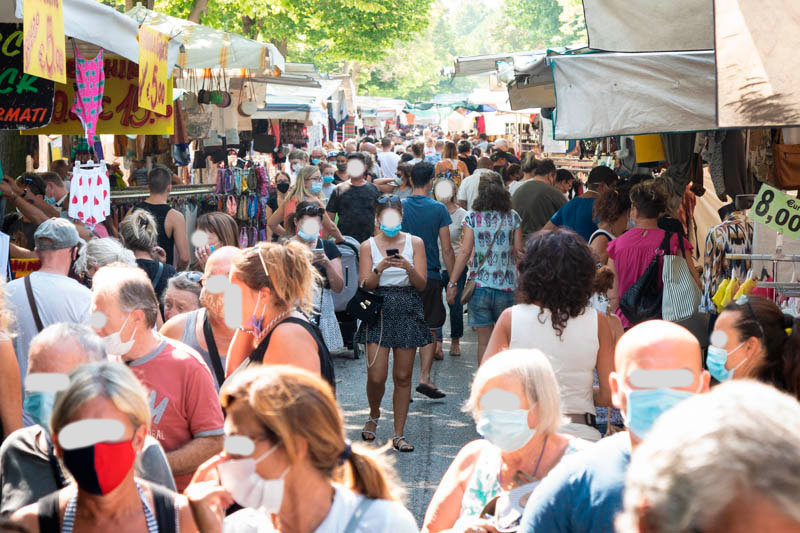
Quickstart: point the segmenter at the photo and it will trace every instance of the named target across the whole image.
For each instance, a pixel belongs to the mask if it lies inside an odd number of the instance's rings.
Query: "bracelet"
[[[240,332],[241,331],[252,336],[255,336],[255,334],[253,330],[251,329],[246,329],[242,326],[240,326],[237,328]]]

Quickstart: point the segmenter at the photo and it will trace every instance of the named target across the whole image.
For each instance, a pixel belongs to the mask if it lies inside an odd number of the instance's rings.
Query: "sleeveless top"
[[[174,496],[172,492],[157,485],[152,484],[148,485],[153,495],[155,514],[150,508],[143,490],[137,482],[136,487],[140,497],[146,521],[148,533],[177,533],[179,529],[179,515],[175,506]],[[73,495],[68,501],[63,521],[60,525],[59,498],[59,490],[46,496],[39,501],[38,520],[40,533],[73,533],[77,503],[77,494]]]
[[[168,204],[150,204],[146,202],[142,202],[135,207],[138,209],[142,209],[152,214],[155,219],[158,232],[158,245],[166,251],[166,264],[173,265],[174,253],[174,238],[167,236],[165,227],[165,223],[168,212],[173,208]]]
[[[590,237],[588,243],[589,244],[591,244],[596,237],[601,235],[605,236],[611,241],[615,239],[615,236],[609,232],[603,229],[597,229]]]
[[[185,323],[181,342],[189,346],[194,349],[199,353],[210,370],[214,375],[214,366],[209,351],[201,347],[196,334],[196,329],[197,321],[202,318],[205,319],[204,308],[201,308],[187,313],[187,319]],[[224,369],[226,364],[226,354],[221,353],[219,356],[222,368]],[[214,381],[218,391],[220,385],[215,378]]]
[[[379,286],[384,287],[390,286],[395,287],[404,287],[410,285],[410,280],[407,272],[401,268],[397,267],[390,267],[382,272],[379,282]],[[371,249],[372,263],[372,268],[375,269],[383,261],[385,257],[380,251],[374,238],[372,236],[369,240]],[[405,234],[405,242],[403,248],[400,253],[413,267],[414,263],[412,239],[411,234]]]
[[[293,323],[302,326],[312,337],[317,345],[317,350],[320,361],[321,376],[329,383],[335,393],[335,377],[332,357],[325,343],[321,333],[318,327],[306,320],[296,317],[289,317],[276,324],[273,328],[250,355],[235,372],[255,364],[263,364],[263,359],[269,344],[272,335],[279,326],[283,324]]]
[[[479,516],[487,503],[497,496],[501,494],[502,490],[499,479],[501,468],[501,456],[498,450],[493,446],[486,446],[481,452],[469,479],[462,499],[459,520]],[[576,438],[570,440],[559,462],[569,455],[586,448],[592,444],[587,441]]]
[[[588,306],[580,316],[569,319],[560,339],[552,325],[550,311],[533,304],[516,304],[511,309],[511,336],[509,349],[537,349],[542,351],[550,361],[559,385],[562,410],[564,414],[595,414],[595,407],[593,401],[593,372],[596,366],[597,356],[599,348],[597,311]]]

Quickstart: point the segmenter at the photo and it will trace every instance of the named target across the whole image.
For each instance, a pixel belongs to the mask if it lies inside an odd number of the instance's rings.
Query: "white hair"
[[[638,531],[639,520],[644,519],[655,533],[674,533],[712,528],[724,510],[739,497],[746,494],[756,494],[771,500],[781,511],[795,521],[800,522],[800,411],[800,403],[794,398],[770,386],[749,380],[735,380],[715,387],[711,392],[697,395],[682,402],[662,415],[634,454],[627,475],[623,512],[617,519],[617,531],[623,533]]]
[[[495,141],[495,146],[501,146],[507,148],[508,148],[509,144],[507,140],[503,138],[500,138]]]
[[[81,324],[63,322],[50,325],[34,336],[31,341],[28,354],[29,360],[29,372],[34,368],[41,372],[43,368],[51,369],[57,367],[64,368],[64,364],[79,364],[103,361],[107,359],[106,349],[101,338],[88,326]],[[70,342],[75,342],[80,348],[79,352],[70,351],[71,357],[54,357],[54,355],[64,353],[58,351],[65,349],[71,350],[73,346]]]
[[[136,310],[143,310],[148,326],[155,327],[159,310],[158,303],[152,284],[146,273],[138,267],[113,263],[99,269],[93,279],[92,289],[95,294],[106,292],[115,296],[121,310],[126,313],[130,313]]]
[[[541,351],[533,349],[516,349],[504,351],[490,358],[480,365],[473,381],[470,396],[464,407],[464,411],[469,412],[476,421],[480,410],[479,400],[482,390],[489,380],[499,377],[511,377],[519,380],[532,407],[537,403],[539,419],[538,431],[546,433],[555,433],[564,422],[560,409],[559,386],[549,360]]]
[[[120,241],[111,237],[93,239],[88,241],[86,245],[81,248],[78,258],[75,263],[74,268],[75,273],[79,275],[86,274],[90,268],[98,268],[112,263],[119,262],[132,266],[136,266],[135,256],[131,250],[125,248]]]

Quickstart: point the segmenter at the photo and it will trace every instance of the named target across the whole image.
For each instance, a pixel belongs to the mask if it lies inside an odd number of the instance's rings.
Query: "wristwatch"
[[[373,273],[378,276],[379,276],[380,278],[381,274],[378,270],[377,267],[375,268],[373,268]]]
[[[447,288],[457,287],[457,283],[452,282],[448,282],[447,284]]]

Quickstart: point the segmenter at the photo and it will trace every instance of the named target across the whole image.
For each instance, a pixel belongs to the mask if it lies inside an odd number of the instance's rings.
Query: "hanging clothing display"
[[[703,275],[703,282],[704,292],[701,307],[710,312],[716,312],[716,305],[711,301],[723,280],[733,277],[745,278],[751,267],[751,262],[747,260],[730,260],[725,256],[730,253],[743,254],[751,254],[753,249],[753,223],[745,218],[744,212],[735,212],[727,217],[723,222],[711,228],[706,238]]]
[[[73,170],[73,174],[70,184],[70,202],[68,212],[69,217],[82,222],[90,229],[107,218],[110,212],[110,190],[108,172],[105,162],[102,161],[98,164],[89,163],[84,165],[76,164]]]
[[[102,111],[102,104],[105,80],[104,71],[103,55],[104,51],[101,48],[94,59],[87,60],[81,56],[77,48],[73,45],[75,57],[75,89],[74,102],[71,110],[80,120],[84,128],[87,139],[90,145],[94,145],[94,137],[96,132],[98,118]]]

